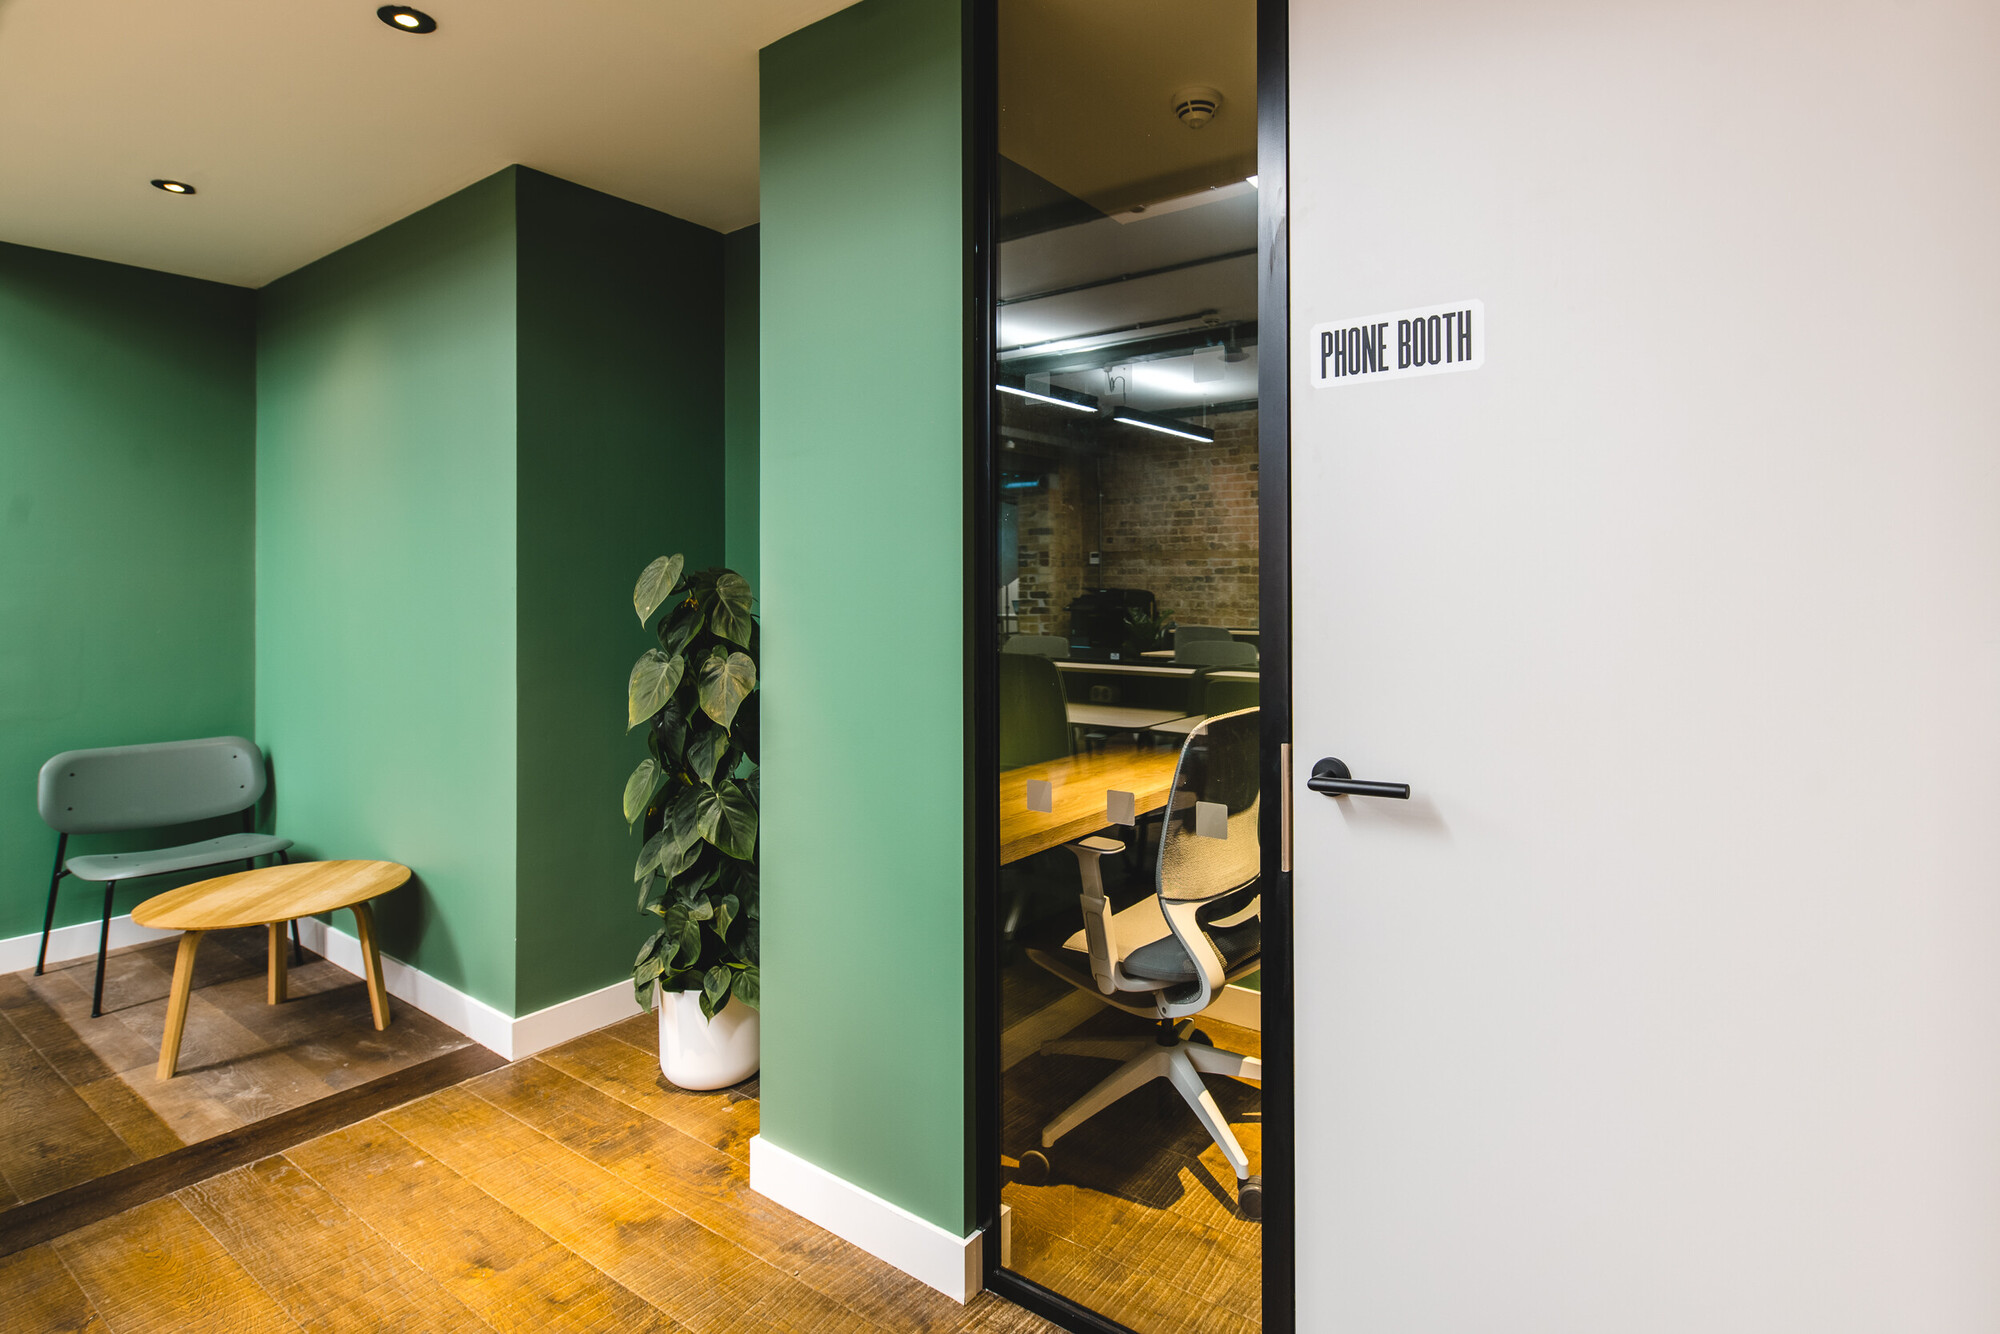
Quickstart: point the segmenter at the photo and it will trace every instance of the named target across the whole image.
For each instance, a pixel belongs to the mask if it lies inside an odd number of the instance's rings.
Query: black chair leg
[[[100,1017],[102,1012],[102,1000],[109,927],[112,913],[113,895],[117,881],[106,882],[93,1000],[92,1017]]]
[[[293,961],[295,965],[303,966],[304,962],[300,928],[298,919],[293,919],[290,924],[293,946]]]
[[[36,976],[43,975],[49,938],[51,933],[60,881],[65,873],[66,833],[61,833],[59,837],[51,883],[45,914],[44,928],[42,933],[35,972]]]

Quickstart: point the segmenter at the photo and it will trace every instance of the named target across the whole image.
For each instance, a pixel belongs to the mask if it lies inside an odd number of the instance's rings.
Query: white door
[[[1557,0],[1293,4],[1291,59],[1300,1328],[1361,1334],[2000,1332],[2000,5]],[[1485,361],[1475,370],[1313,387],[1305,337],[1313,324],[1478,299],[1487,317]],[[1336,755],[1360,778],[1411,783],[1409,802],[1307,793],[1307,770]]]

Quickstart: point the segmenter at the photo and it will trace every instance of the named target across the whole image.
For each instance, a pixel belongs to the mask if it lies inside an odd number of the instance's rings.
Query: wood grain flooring
[[[39,978],[30,970],[0,976],[0,1107],[6,1108],[6,1135],[0,1135],[0,1212],[36,1201],[467,1046],[465,1037],[412,1007],[397,1005],[390,1029],[375,1031],[364,982],[316,955],[290,971],[287,1002],[266,1004],[266,942],[263,928],[211,932],[202,944],[177,1078],[155,1079],[176,942],[172,938],[120,949],[108,956],[103,1016],[89,1016],[95,957],[53,965]]]
[[[988,1294],[962,1307],[748,1190],[747,1142],[758,1126],[755,1083],[713,1095],[688,1093],[660,1081],[649,1014],[431,1094],[0,1261],[0,1308],[9,1334],[54,1330],[181,1331],[689,1331],[693,1334],[883,1334],[887,1332],[1054,1334],[1054,1325]]]
[[[1249,1334],[1261,1328],[1262,1225],[1239,1216],[1233,1170],[1175,1091],[1163,1080],[1129,1095],[1069,1133],[1050,1152],[1049,1182],[1030,1186],[1003,1169],[1002,1199],[1012,1210],[1011,1269],[1142,1334]],[[1005,1165],[1039,1145],[1039,1130],[1113,1068],[1108,1060],[1036,1054],[1018,1062],[1003,1075],[1001,1148]],[[1255,1085],[1212,1076],[1206,1082],[1251,1161],[1251,1172],[1261,1171],[1261,1094]],[[1152,1024],[1104,1006],[1076,1030],[1076,1036],[1147,1036]],[[1260,1034],[1202,1018],[1196,1023],[1219,1048],[1247,1055],[1261,1054]]]

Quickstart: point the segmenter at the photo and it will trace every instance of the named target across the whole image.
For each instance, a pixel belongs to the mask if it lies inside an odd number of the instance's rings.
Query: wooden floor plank
[[[241,1167],[178,1192],[175,1196],[217,1239],[238,1263],[303,1326],[313,1331],[407,1331],[411,1334],[484,1334],[490,1328],[289,1160],[279,1156]]]
[[[184,1334],[202,1331],[254,1334],[300,1328],[177,1200],[160,1199],[116,1218],[84,1228],[57,1240],[53,1246],[107,1326],[118,1334]]]
[[[103,1060],[20,974],[0,975],[0,1013],[35,1048],[66,1082],[75,1087],[99,1081],[115,1073]]]
[[[385,1115],[383,1119],[407,1139],[692,1331],[722,1331],[740,1328],[744,1311],[799,1283],[784,1273],[699,1225],[676,1209],[583,1158],[471,1092],[457,1088]]]
[[[5,1108],[5,1133],[0,1135],[0,1175],[17,1198],[28,1202],[131,1165],[137,1159],[130,1149],[4,1015],[0,1015],[0,1108]]]
[[[81,1334],[106,1334],[106,1326],[53,1247],[43,1245],[0,1260],[0,1313],[10,1334],[54,1334],[59,1331]]]
[[[748,1162],[748,1142],[757,1133],[758,1113],[756,1101],[732,1090],[693,1092],[680,1089],[664,1081],[657,1055],[600,1031],[540,1053],[536,1059],[686,1133],[705,1144]]]
[[[470,1082],[466,1087],[589,1159],[804,1282],[817,1293],[867,1319],[916,1334],[948,1328],[961,1314],[957,1303],[750,1190],[747,1163],[701,1143],[536,1059],[519,1063]],[[774,1308],[763,1316],[778,1325],[793,1317]]]
[[[571,1331],[575,1334],[632,1334],[679,1329],[676,1324],[396,1132],[377,1117],[295,1148],[285,1155],[497,1332]]]
[[[99,1117],[131,1150],[136,1160],[146,1160],[183,1147],[184,1142],[150,1105],[117,1075],[108,1075],[102,1079],[76,1086],[79,1095]]]

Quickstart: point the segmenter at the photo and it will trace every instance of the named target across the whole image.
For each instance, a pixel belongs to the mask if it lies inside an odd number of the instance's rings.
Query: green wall
[[[761,589],[759,540],[759,227],[752,225],[723,237],[726,444],[727,564],[747,578],[755,591]]]
[[[39,932],[56,837],[37,817],[35,775],[51,754],[73,748],[252,733],[253,294],[245,289],[0,243],[0,624],[0,766],[9,796],[0,806],[0,938]],[[98,917],[100,892],[71,882],[59,901],[58,925]],[[156,879],[118,892],[116,912],[176,882]],[[71,841],[76,855],[148,840],[81,838]],[[234,824],[176,831],[197,838],[238,827]]]
[[[306,857],[390,858],[415,868],[417,879],[377,904],[384,950],[506,1012],[513,1013],[516,906],[516,268],[515,171],[508,169],[261,289],[257,346],[257,664],[259,737],[274,760],[276,828],[297,840]]]
[[[765,49],[762,62],[761,531],[764,614],[763,1013],[762,1133],[774,1143],[952,1232],[971,1229],[965,711],[965,308],[960,9],[953,0],[866,0]]]
[[[519,877],[515,1014],[525,1013],[622,980],[650,920],[637,915],[630,871],[639,847],[618,810],[623,778],[646,753],[641,735],[625,731],[625,686],[633,661],[654,642],[632,612],[631,589],[639,571],[656,556],[682,551],[694,569],[724,561],[723,392],[723,237],[714,231],[527,169],[518,169],[518,459],[516,785]]]

